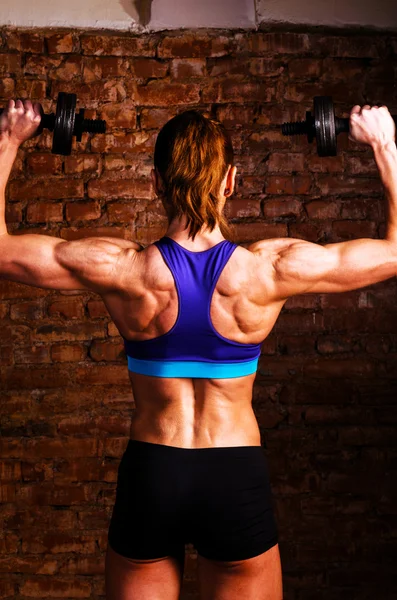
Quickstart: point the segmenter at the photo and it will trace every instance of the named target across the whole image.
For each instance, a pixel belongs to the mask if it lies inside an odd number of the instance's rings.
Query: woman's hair
[[[219,198],[220,186],[227,172],[229,165],[233,165],[233,149],[231,139],[223,124],[194,110],[190,110],[176,116],[166,123],[157,137],[154,155],[154,164],[162,178],[165,187],[164,192],[165,205],[169,222],[176,217],[186,216],[189,235],[193,239],[204,226],[212,231],[218,224],[223,235],[230,238],[232,233],[225,217],[220,209]]]

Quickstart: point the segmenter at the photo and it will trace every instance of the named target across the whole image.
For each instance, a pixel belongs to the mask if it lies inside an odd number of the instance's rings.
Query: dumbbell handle
[[[350,119],[348,118],[341,118],[335,117],[335,122],[336,134],[338,134],[342,132],[348,132],[349,134],[350,128]],[[391,115],[396,125],[397,127],[397,115]]]
[[[302,135],[304,134],[308,136],[308,141],[311,142],[315,136],[315,127],[314,118],[310,112],[306,112],[306,121],[290,122],[282,123],[282,134],[287,136],[298,135]],[[350,118],[341,118],[335,117],[335,128],[336,134],[344,132],[350,133]],[[393,119],[397,127],[397,115],[391,115]]]
[[[78,135],[76,132],[78,127],[81,132],[94,133],[106,133],[106,122],[102,120],[86,119],[84,117],[84,109],[81,109],[76,115],[75,130],[72,135]],[[35,136],[40,134],[44,128],[52,131],[54,131],[56,115],[54,113],[46,114],[42,111],[40,124],[35,134]],[[4,112],[4,108],[0,108],[0,115]]]

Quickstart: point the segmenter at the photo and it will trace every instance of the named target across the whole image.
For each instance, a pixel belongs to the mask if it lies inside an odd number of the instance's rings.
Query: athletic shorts
[[[277,530],[273,512],[267,465],[263,448],[258,446],[222,447],[188,449],[145,442],[130,440],[119,465],[116,495],[108,536],[109,545],[116,552],[128,558],[147,560],[170,556],[183,557],[186,543],[193,544],[199,554],[205,558],[223,561],[236,561],[251,558],[265,552],[277,543]]]

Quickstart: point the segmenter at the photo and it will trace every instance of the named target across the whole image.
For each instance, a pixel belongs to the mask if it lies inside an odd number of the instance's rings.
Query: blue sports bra
[[[168,332],[153,339],[141,341],[124,340],[128,363],[128,369],[133,372],[151,376],[170,378],[229,378],[245,376],[256,372],[261,344],[243,344],[224,338],[213,327],[210,316],[211,299],[216,285],[221,273],[237,245],[226,239],[206,251],[192,252],[186,249],[170,238],[164,237],[155,243],[173,276],[178,296],[178,314],[175,324]]]

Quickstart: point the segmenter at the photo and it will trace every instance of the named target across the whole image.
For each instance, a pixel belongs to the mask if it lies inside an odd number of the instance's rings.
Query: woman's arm
[[[256,243],[251,249],[270,260],[273,267],[274,294],[276,298],[286,298],[290,296],[305,293],[344,292],[376,283],[395,276],[397,272],[397,148],[394,140],[395,126],[387,108],[354,107],[351,114],[351,135],[355,140],[372,146],[388,203],[388,213],[386,237],[382,240],[363,239],[321,246],[301,240],[289,239],[270,240]]]
[[[89,289],[101,293],[116,288],[120,279],[121,261],[125,267],[125,258],[132,267],[134,256],[141,248],[139,244],[116,238],[88,238],[69,242],[57,237],[32,234],[12,235],[8,234],[5,218],[5,188],[20,144],[33,135],[40,122],[39,109],[32,106],[31,102],[10,101],[6,111],[0,116],[0,277],[33,286],[54,289]]]

